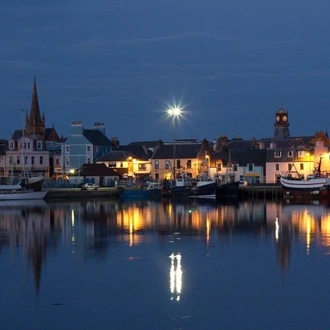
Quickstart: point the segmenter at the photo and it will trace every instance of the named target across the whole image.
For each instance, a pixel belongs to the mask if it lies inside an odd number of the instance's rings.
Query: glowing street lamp
[[[177,106],[173,106],[175,107],[170,107],[167,111],[168,116],[172,118],[173,132],[173,176],[175,180],[175,172],[176,168],[175,163],[176,158],[175,155],[176,148],[175,141],[175,127],[176,119],[180,117],[182,114],[182,108]]]

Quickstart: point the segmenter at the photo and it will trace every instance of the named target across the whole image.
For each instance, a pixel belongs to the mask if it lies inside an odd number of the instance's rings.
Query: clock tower
[[[289,127],[288,116],[288,111],[281,105],[279,109],[275,112],[275,122],[274,126],[275,128],[274,135],[274,139],[285,139],[290,137]]]

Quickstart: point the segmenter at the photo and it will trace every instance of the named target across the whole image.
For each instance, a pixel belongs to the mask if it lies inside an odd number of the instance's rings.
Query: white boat
[[[19,190],[3,190],[1,191],[0,192],[0,202],[2,201],[15,200],[40,200],[44,199],[47,193],[47,191],[39,191]]]
[[[293,165],[291,170],[286,173],[285,175],[280,177],[280,182],[283,188],[287,194],[293,193],[306,192],[312,194],[319,194],[321,190],[326,189],[324,188],[329,188],[330,181],[328,177],[321,175],[320,169],[321,167],[321,160],[317,169],[313,174],[307,176],[306,178],[297,171],[294,165]]]
[[[302,179],[297,179],[287,176],[283,176],[280,178],[280,182],[283,187],[284,188],[288,189],[301,190],[310,190],[310,191],[322,189],[323,188],[329,186],[329,178],[325,177],[312,177],[310,176],[305,179],[301,178]]]

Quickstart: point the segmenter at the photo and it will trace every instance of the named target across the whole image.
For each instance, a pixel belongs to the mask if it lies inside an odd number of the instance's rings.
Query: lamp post
[[[175,107],[170,107],[167,111],[168,116],[172,118],[173,139],[173,179],[175,179],[175,173],[176,169],[175,162],[176,158],[175,151],[176,153],[175,135],[175,130],[176,118],[178,118],[181,116],[182,112],[182,108],[181,108],[177,106],[173,106]]]

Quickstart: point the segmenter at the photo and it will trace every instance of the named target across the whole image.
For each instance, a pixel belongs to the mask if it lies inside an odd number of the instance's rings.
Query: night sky
[[[273,136],[275,113],[281,104],[289,111],[291,136],[312,135],[318,130],[328,130],[330,102],[330,1],[282,0],[277,1],[261,0],[205,0],[125,0],[72,0],[68,1],[14,0],[0,6],[0,137],[7,138],[17,129],[21,129],[21,108],[30,109],[34,75],[37,82],[40,108],[45,114],[47,127],[54,125],[59,134],[69,135],[71,121],[81,120],[86,128],[91,128],[94,122],[105,122],[107,137],[117,136],[122,145],[133,141],[158,140],[171,141],[173,136],[170,119],[166,117],[165,110],[169,105],[180,104],[186,112],[176,127],[176,137],[212,140],[225,133],[228,137],[259,138]]]

